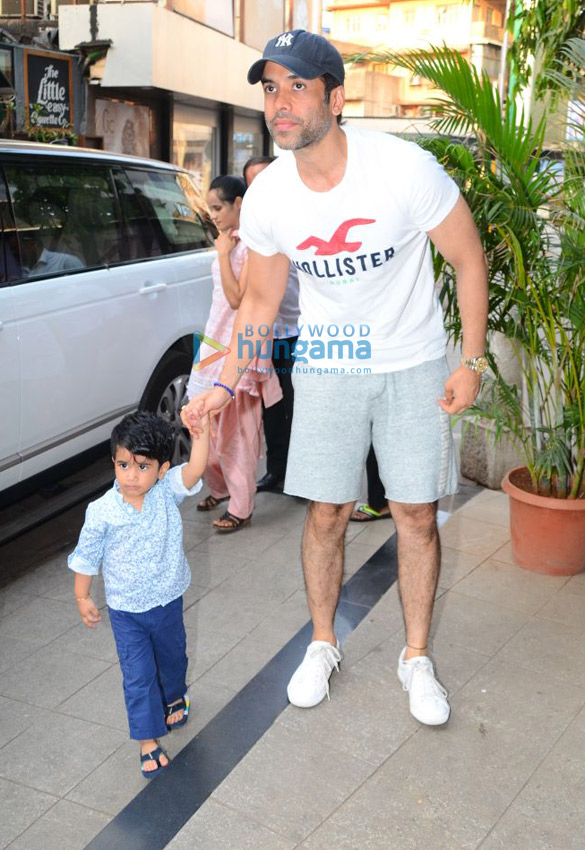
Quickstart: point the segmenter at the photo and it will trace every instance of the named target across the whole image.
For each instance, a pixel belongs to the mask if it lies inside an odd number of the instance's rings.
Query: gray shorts
[[[445,357],[401,371],[366,375],[338,374],[319,374],[302,371],[302,366],[293,372],[294,412],[285,485],[285,493],[320,502],[340,504],[357,500],[360,496],[367,453],[372,442],[387,500],[406,503],[429,503],[457,491],[458,479],[449,417],[439,406],[438,399],[444,395],[444,383],[449,373]]]

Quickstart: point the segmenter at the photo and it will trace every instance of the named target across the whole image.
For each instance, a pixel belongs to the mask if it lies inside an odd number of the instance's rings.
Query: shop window
[[[261,156],[263,151],[262,145],[263,141],[261,132],[256,133],[248,132],[239,132],[233,134],[233,170],[234,174],[243,175],[243,168],[248,159],[252,157]]]
[[[14,213],[21,255],[23,277],[32,279],[75,270],[97,268],[121,261],[121,238],[116,199],[107,169],[95,168],[60,167],[51,163],[31,166],[7,166],[5,171]]]
[[[206,212],[197,192],[188,175],[166,172],[126,169],[127,175],[139,198],[145,214],[160,242],[164,255],[210,247],[205,225]]]
[[[199,190],[206,192],[215,173],[215,127],[206,125],[175,120],[173,127],[173,163],[188,171],[193,177]]]
[[[416,17],[416,10],[412,8],[403,10],[403,25],[406,27],[410,27],[414,26]]]

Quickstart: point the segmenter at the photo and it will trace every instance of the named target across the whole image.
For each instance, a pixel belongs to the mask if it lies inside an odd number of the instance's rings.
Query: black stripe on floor
[[[302,659],[312,635],[312,627],[309,621],[265,666],[184,748],[173,760],[171,768],[149,783],[87,846],[86,850],[162,850],[173,838],[274,722],[287,705],[286,687],[292,674]],[[354,630],[398,578],[396,537],[395,533],[343,586],[335,622],[336,633],[341,643]],[[451,514],[439,511],[439,526],[447,520]]]

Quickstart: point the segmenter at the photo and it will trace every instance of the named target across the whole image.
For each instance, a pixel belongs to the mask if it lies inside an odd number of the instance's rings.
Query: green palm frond
[[[431,81],[437,89],[432,126],[437,135],[418,142],[433,153],[459,185],[471,209],[489,261],[490,304],[488,327],[513,341],[524,380],[524,391],[504,380],[492,359],[493,379],[487,382],[470,415],[490,422],[496,443],[505,433],[523,454],[535,487],[569,498],[585,498],[585,231],[585,145],[579,133],[565,153],[564,171],[561,175],[556,164],[543,165],[540,156],[545,138],[547,111],[538,123],[530,120],[510,97],[503,105],[487,75],[478,73],[458,52],[443,46],[403,53],[370,54],[364,59],[391,64]],[[560,55],[556,68],[573,102],[585,103],[585,41],[581,38],[570,39],[558,52],[559,32],[554,33],[555,56]],[[461,333],[454,274],[437,251],[433,253],[434,269],[441,282],[441,298],[451,339],[457,342]],[[574,88],[577,80],[583,81],[583,88]]]

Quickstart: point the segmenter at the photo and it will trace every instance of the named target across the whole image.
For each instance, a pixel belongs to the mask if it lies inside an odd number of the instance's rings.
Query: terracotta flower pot
[[[502,489],[510,496],[510,522],[514,560],[520,567],[540,573],[569,576],[585,571],[585,500],[559,499],[537,495],[522,488],[529,485],[530,480],[526,467],[517,467],[507,473],[502,482]]]

